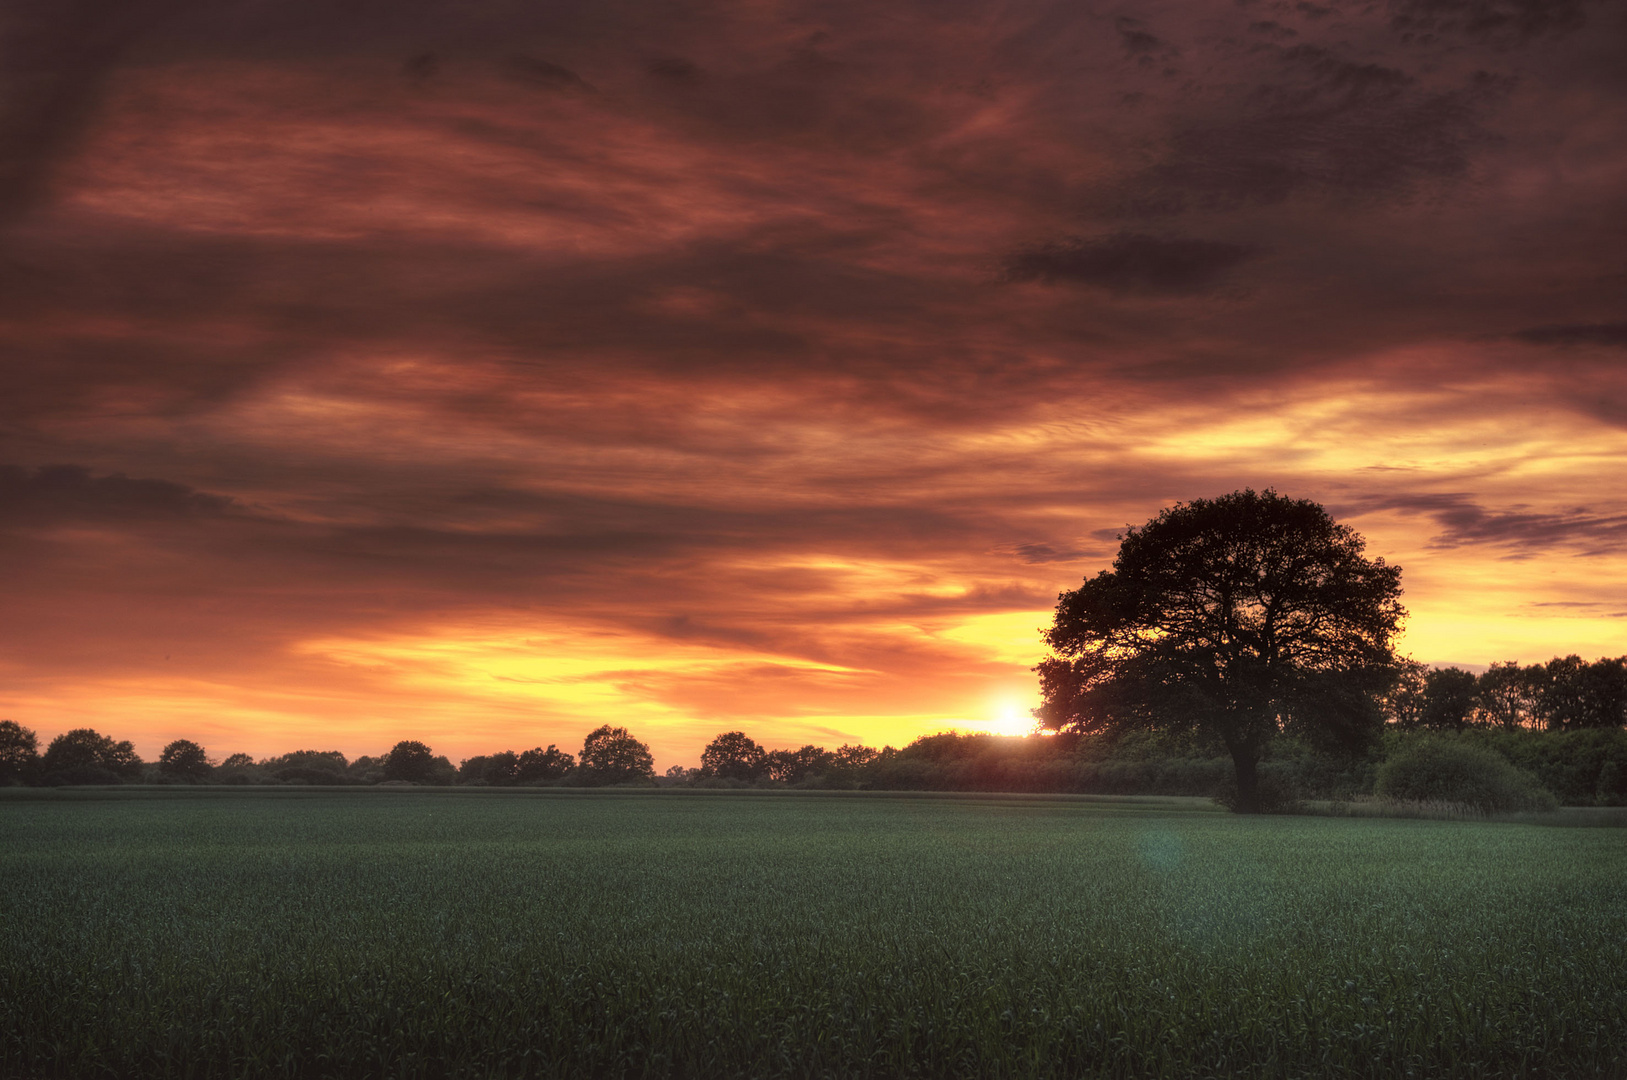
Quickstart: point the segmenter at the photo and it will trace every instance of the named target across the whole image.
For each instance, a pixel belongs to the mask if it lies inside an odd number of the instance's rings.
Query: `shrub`
[[[1395,752],[1377,771],[1374,792],[1379,798],[1413,802],[1443,802],[1464,804],[1482,812],[1555,809],[1559,801],[1529,773],[1516,767],[1493,750],[1456,740],[1432,738],[1417,740]]]

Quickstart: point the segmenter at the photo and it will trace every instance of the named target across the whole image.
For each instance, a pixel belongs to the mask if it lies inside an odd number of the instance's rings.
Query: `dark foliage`
[[[1378,768],[1374,792],[1380,797],[1414,801],[1437,801],[1467,805],[1484,812],[1552,809],[1557,803],[1557,798],[1541,786],[1533,775],[1511,764],[1506,758],[1491,749],[1460,740],[1422,738],[1402,747]]]

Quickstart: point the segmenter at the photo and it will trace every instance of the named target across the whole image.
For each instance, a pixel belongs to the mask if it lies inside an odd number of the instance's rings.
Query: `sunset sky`
[[[1056,595],[1108,565],[1119,533],[1175,502],[1254,486],[1319,501],[1404,572],[1407,654],[1435,664],[1627,653],[1627,6],[1586,0],[827,2],[17,0],[0,21],[0,713],[49,737],[88,724],[153,756],[173,737],[261,756],[303,747],[375,754],[413,737],[452,757],[555,743],[574,752],[592,726],[622,723],[653,746],[658,768],[693,764],[712,735],[739,728],[767,746],[904,743],[935,730],[1021,730],[1037,697],[1032,672]]]

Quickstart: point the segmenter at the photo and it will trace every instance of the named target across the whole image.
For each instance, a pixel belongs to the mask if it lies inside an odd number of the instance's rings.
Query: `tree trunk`
[[[1260,756],[1258,748],[1248,743],[1232,743],[1227,746],[1233,759],[1238,795],[1236,810],[1242,813],[1254,813],[1259,811],[1258,761]]]

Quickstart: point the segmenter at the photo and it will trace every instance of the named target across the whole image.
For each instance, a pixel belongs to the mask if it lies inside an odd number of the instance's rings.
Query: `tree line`
[[[1400,661],[1396,683],[1385,700],[1389,719],[1401,727],[1443,731],[1461,731],[1474,727],[1553,732],[1619,728],[1627,721],[1627,657],[1601,658],[1590,663],[1575,654],[1524,667],[1514,662],[1495,663],[1479,675],[1457,667],[1430,668],[1413,660]]]
[[[673,767],[657,777],[649,747],[623,727],[604,725],[588,733],[578,754],[550,745],[478,755],[455,764],[423,742],[404,739],[384,754],[349,759],[339,751],[298,750],[260,759],[239,752],[217,762],[194,740],[174,739],[153,762],[143,762],[131,744],[83,727],[56,736],[41,752],[35,733],[11,720],[0,721],[0,783],[58,785],[135,783],[367,785],[390,784],[487,787],[650,785],[656,786],[1212,795],[1224,790],[1231,772],[1223,744],[1211,735],[1191,730],[1134,730],[1021,737],[947,733],[924,736],[901,748],[852,745],[768,749],[742,731],[721,732],[703,748],[698,768]],[[1587,662],[1571,655],[1534,665],[1495,664],[1480,676],[1457,668],[1431,669],[1405,660],[1395,686],[1383,699],[1385,723],[1379,740],[1358,754],[1332,754],[1309,741],[1285,738],[1266,755],[1261,767],[1275,783],[1309,797],[1340,797],[1371,790],[1378,764],[1419,737],[1460,737],[1490,748],[1529,771],[1566,803],[1627,802],[1627,657]]]

